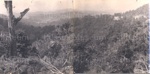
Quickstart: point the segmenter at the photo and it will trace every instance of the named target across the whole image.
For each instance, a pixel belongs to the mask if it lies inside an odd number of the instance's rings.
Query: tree
[[[29,53],[27,52],[31,51],[31,46],[30,48],[31,45],[30,40],[23,30],[18,30],[18,32],[16,32],[16,45],[17,49],[16,47],[17,51],[17,56],[20,56],[25,58],[29,56]],[[36,51],[35,51],[31,53],[36,53]],[[34,50],[33,48],[32,52]],[[36,49],[35,48],[35,50],[36,50]]]
[[[29,10],[29,8],[26,9],[22,12],[21,12],[19,17],[15,18],[14,14],[13,16],[12,4],[12,0],[4,0],[6,9],[7,9],[8,15],[8,26],[9,36],[10,42],[10,46],[8,50],[9,52],[8,51],[8,56],[16,56],[16,40],[15,37],[16,39],[15,30],[14,28],[17,24]]]

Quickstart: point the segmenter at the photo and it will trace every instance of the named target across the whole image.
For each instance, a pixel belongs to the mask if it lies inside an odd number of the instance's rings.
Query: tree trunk
[[[12,7],[12,1],[11,0],[9,1],[5,1],[5,5],[8,13],[8,28],[10,40],[9,49],[8,48],[9,53],[8,51],[8,56],[15,56],[16,54],[16,40],[14,39],[16,39],[15,35],[14,24],[13,25],[14,21],[14,17]]]
[[[12,4],[12,0],[4,0],[6,9],[7,9],[8,15],[8,29],[10,42],[8,51],[8,55],[9,57],[12,56],[16,56],[17,54],[16,41],[15,28],[15,27],[17,24],[29,10],[29,8],[26,9],[22,12],[21,12],[19,17],[17,18],[16,19],[14,15],[13,14]]]

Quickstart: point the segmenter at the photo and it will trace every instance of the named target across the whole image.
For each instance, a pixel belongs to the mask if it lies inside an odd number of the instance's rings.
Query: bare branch
[[[22,12],[20,12],[20,16],[18,18],[14,19],[14,25],[18,25],[17,24],[24,16],[29,10],[29,8],[26,9]]]

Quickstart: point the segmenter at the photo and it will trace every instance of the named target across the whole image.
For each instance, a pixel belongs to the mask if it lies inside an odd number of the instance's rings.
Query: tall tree
[[[26,9],[22,12],[21,12],[19,17],[15,18],[15,16],[13,14],[12,4],[12,0],[4,0],[6,9],[7,9],[8,17],[8,28],[10,40],[10,46],[8,52],[9,50],[8,55],[9,56],[16,56],[16,51],[17,53],[16,49],[17,51],[16,46],[16,38],[15,31],[15,27],[17,24],[29,10],[29,8]]]

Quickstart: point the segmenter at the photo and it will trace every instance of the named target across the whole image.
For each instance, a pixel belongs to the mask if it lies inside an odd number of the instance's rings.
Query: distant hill
[[[131,10],[124,13],[125,16],[133,16],[140,15],[144,15],[148,17],[149,13],[149,4],[146,4],[140,7],[135,10]]]
[[[53,25],[59,25],[67,22],[70,21],[70,18],[77,17],[82,17],[88,15],[93,15],[91,16],[100,15],[103,13],[106,13],[103,11],[99,12],[91,11],[80,11],[68,9],[68,10],[51,11],[47,12],[31,12],[26,15],[21,21],[22,23],[26,23],[26,25],[40,26],[44,27],[42,26]],[[148,17],[149,12],[148,8],[149,10],[149,4],[146,4],[140,7],[135,10],[131,10],[123,13],[118,13],[121,14],[123,16],[132,17],[130,16],[134,17],[140,16],[142,15],[143,17],[143,15],[147,17]],[[0,15],[0,18],[5,19],[6,19],[6,16],[4,15]]]
[[[98,12],[86,11],[82,11],[68,10],[58,10],[60,11],[46,12],[37,12],[29,13],[27,17],[26,15],[26,18],[21,21],[24,22],[25,22],[30,25],[31,24],[35,26],[40,26],[53,25],[57,25],[62,24],[68,21],[72,18],[77,17],[82,17],[86,15],[93,15],[100,14]]]

